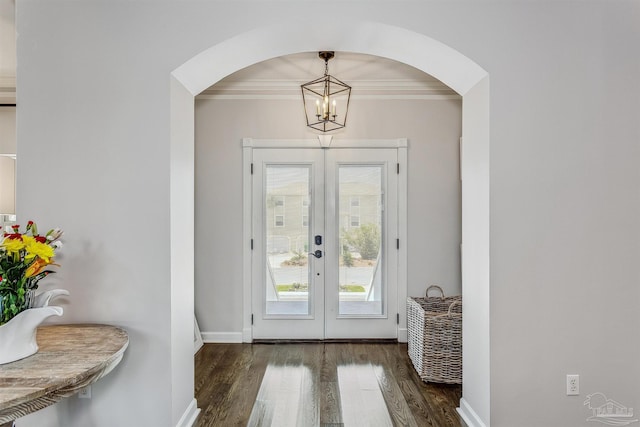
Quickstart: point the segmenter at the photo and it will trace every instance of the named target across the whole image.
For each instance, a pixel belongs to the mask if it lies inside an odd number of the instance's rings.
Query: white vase
[[[36,329],[44,320],[51,316],[61,316],[63,313],[63,308],[55,306],[47,306],[50,300],[60,295],[68,295],[68,291],[64,290],[48,291],[36,296],[34,307],[21,312],[9,321],[0,327],[0,364],[9,363],[29,356],[34,354],[38,351],[38,347],[36,339]]]

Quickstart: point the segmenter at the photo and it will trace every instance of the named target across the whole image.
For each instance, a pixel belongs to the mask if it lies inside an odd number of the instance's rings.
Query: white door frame
[[[399,310],[401,304],[405,303],[407,296],[407,262],[408,256],[406,243],[408,234],[407,220],[408,216],[407,205],[407,187],[408,141],[405,137],[400,139],[356,140],[338,140],[333,142],[335,148],[398,148],[398,162],[400,170],[404,172],[398,175],[398,236],[399,240],[397,286]],[[252,182],[250,173],[252,166],[252,153],[254,148],[321,148],[325,142],[320,138],[316,140],[282,140],[243,138],[243,242],[250,242],[253,236],[252,221]],[[252,342],[252,263],[251,263],[253,252],[250,244],[244,244],[243,249],[243,320],[243,342]],[[398,326],[398,342],[407,342],[407,329]]]

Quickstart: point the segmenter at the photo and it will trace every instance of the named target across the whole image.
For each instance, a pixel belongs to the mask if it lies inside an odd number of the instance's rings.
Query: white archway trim
[[[373,22],[343,23],[334,21],[326,23],[323,31],[309,31],[308,25],[296,23],[287,23],[259,28],[227,40],[204,51],[175,70],[172,74],[195,96],[226,76],[243,68],[265,60],[297,52],[315,51],[329,48],[336,51],[357,52],[389,58],[415,67],[437,78],[463,96],[482,79],[487,76],[487,72],[465,56],[445,45],[424,35],[397,27]]]
[[[193,378],[194,362],[193,356],[194,318],[194,212],[194,98],[179,81],[171,77],[170,88],[170,155],[169,159],[170,223],[170,257],[171,343],[172,425],[187,426],[186,420],[192,420],[198,411],[193,394],[194,386]]]
[[[470,427],[489,427],[490,417],[490,232],[489,110],[489,79],[488,75],[468,91],[463,98],[461,151],[462,207],[462,244],[461,250],[463,313],[463,397],[458,411]],[[470,420],[481,420],[470,424]]]
[[[172,237],[171,286],[173,297],[190,282],[192,297],[193,285],[192,269],[184,266],[184,254],[194,251],[189,239],[179,239],[180,231],[188,232],[187,227],[176,222],[184,221],[182,199],[176,191],[193,193],[193,185],[184,188],[186,167],[190,167],[193,177],[193,163],[184,162],[193,148],[194,97],[229,74],[261,61],[294,53],[330,50],[354,52],[384,57],[408,64],[437,78],[463,96],[461,167],[462,184],[462,282],[464,311],[463,330],[463,397],[459,411],[465,420],[478,420],[474,425],[490,427],[490,300],[489,267],[489,81],[487,72],[460,53],[431,38],[405,29],[372,22],[333,22],[321,32],[309,32],[308,27],[297,23],[285,22],[276,25],[258,28],[222,42],[204,51],[174,70],[171,97],[171,188],[176,190],[171,197],[171,231]],[[172,298],[172,352],[181,356],[172,359],[172,371],[185,370],[185,365],[177,361],[188,353],[192,356],[192,341],[182,347],[180,336],[192,337],[193,297],[188,303],[184,297]],[[178,409],[188,407],[193,398],[185,399],[182,392],[173,395],[174,422],[179,419]],[[193,364],[190,372],[172,372],[173,376],[193,376]],[[243,332],[250,331],[248,317],[244,316]],[[245,313],[250,313],[251,307],[244,306]],[[406,325],[406,316],[400,323]]]

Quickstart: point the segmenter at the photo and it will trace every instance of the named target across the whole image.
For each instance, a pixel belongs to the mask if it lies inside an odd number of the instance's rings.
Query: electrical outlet
[[[575,374],[568,374],[566,377],[566,394],[569,395],[579,395],[579,375]]]
[[[79,390],[78,395],[79,398],[90,399],[91,399],[91,385],[89,385]]]

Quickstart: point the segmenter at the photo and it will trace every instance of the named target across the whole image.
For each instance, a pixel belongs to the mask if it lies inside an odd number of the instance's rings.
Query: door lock
[[[315,245],[321,245],[322,243],[322,237],[321,235],[317,235],[314,237],[315,243]]]
[[[315,252],[311,252],[308,254],[312,255],[317,258],[322,258],[322,254],[323,255],[321,250],[316,250]]]

